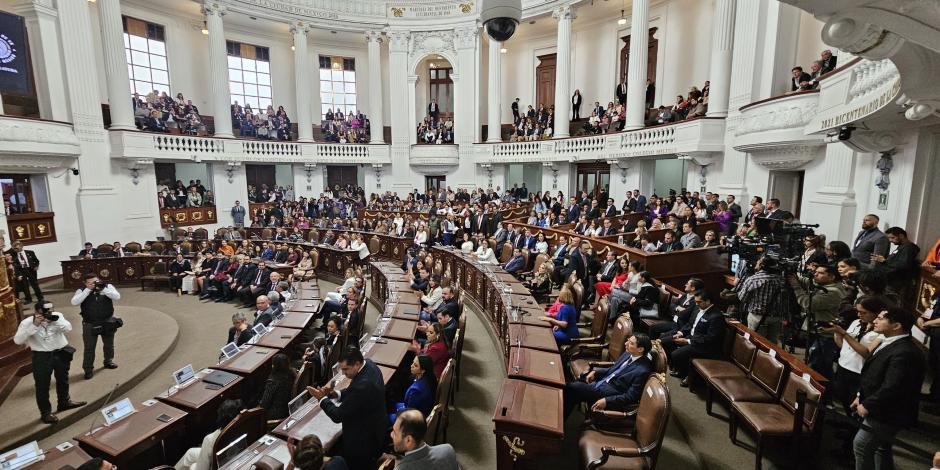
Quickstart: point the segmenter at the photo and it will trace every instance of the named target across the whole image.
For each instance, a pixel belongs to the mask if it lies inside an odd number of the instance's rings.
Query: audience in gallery
[[[168,209],[188,207],[206,207],[215,205],[215,198],[213,192],[205,187],[199,178],[194,180],[190,180],[188,185],[184,185],[183,180],[177,180],[174,184],[170,181],[163,181],[158,184],[158,204],[161,209]]]
[[[453,121],[450,119],[438,119],[438,115],[427,115],[418,125],[416,129],[417,142],[420,144],[454,144],[454,136]]]
[[[321,129],[324,134],[324,140],[328,142],[341,143],[369,143],[371,132],[370,122],[364,114],[357,110],[355,114],[350,111],[344,115],[343,111],[338,107],[335,114],[331,107],[327,111],[321,124]]]
[[[796,66],[791,69],[792,80],[791,78],[790,92],[813,90],[817,89],[819,85],[819,79],[824,75],[832,71],[836,68],[837,60],[837,56],[832,55],[831,50],[827,49],[821,52],[820,59],[816,60],[811,63],[809,72],[804,71],[803,66]]]
[[[236,100],[231,106],[231,116],[233,129],[238,131],[240,136],[269,140],[291,140],[291,121],[283,106],[278,106],[276,112],[271,104],[263,112],[259,109],[256,113],[247,102],[243,108]]]
[[[180,133],[195,135],[206,135],[206,127],[199,112],[198,107],[193,104],[191,100],[185,99],[183,93],[177,93],[175,100],[164,92],[155,90],[142,99],[138,93],[134,93],[132,99],[132,105],[134,109],[135,123],[138,129],[155,132],[170,132],[170,129],[178,129]]]

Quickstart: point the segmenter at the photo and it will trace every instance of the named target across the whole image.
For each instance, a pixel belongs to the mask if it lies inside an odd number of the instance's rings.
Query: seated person
[[[288,417],[288,403],[293,397],[292,392],[294,382],[296,378],[296,373],[290,366],[289,357],[283,353],[278,353],[273,357],[271,371],[260,394],[254,404],[264,409],[267,420],[281,420]]]
[[[460,470],[453,447],[446,443],[434,446],[430,446],[424,441],[427,430],[426,418],[419,410],[407,409],[399,413],[392,427],[391,435],[394,452],[401,458],[396,458],[395,470]]]
[[[552,286],[551,276],[554,269],[554,264],[551,260],[547,260],[536,268],[536,272],[531,280],[524,282],[524,285],[529,289],[531,294],[540,302],[544,301],[551,292]]]
[[[513,251],[513,256],[503,265],[503,269],[508,273],[517,276],[524,269],[525,265],[525,261],[522,255],[522,250],[519,248],[515,248]]]
[[[267,296],[270,302],[269,306],[272,310],[272,314],[275,318],[283,312],[283,307],[281,295],[279,294],[277,290],[273,290],[268,292]]]
[[[423,346],[417,340],[413,340],[410,350],[416,354],[425,355],[431,358],[433,362],[433,371],[436,378],[440,378],[450,357],[450,352],[451,344],[447,336],[441,323],[435,321],[429,325],[425,332],[426,340]]]
[[[326,457],[321,440],[315,435],[311,434],[304,437],[291,448],[291,460],[289,468],[296,470],[348,470],[348,466],[342,456]]]
[[[434,364],[431,356],[419,355],[414,357],[410,367],[410,371],[413,378],[413,381],[406,391],[402,402],[395,403],[395,413],[390,414],[390,424],[394,425],[398,413],[407,408],[420,410],[423,414],[430,414],[431,411],[435,404],[437,385],[437,377],[434,373]]]
[[[683,246],[681,242],[677,240],[674,233],[670,230],[665,233],[663,241],[656,250],[658,252],[663,253],[682,250]]]
[[[339,345],[342,331],[343,319],[338,316],[332,316],[326,323],[326,332],[325,336],[316,338],[312,342],[302,345],[304,348],[303,360],[314,367],[313,371],[314,383],[322,383],[327,380],[330,372],[324,368],[331,350]]]
[[[441,288],[441,303],[433,310],[429,307],[425,307],[419,316],[421,323],[418,328],[419,331],[425,332],[426,324],[431,322],[438,321],[440,314],[445,311],[449,312],[449,317],[454,318],[458,317],[460,308],[454,295],[454,287],[447,286]]]
[[[347,300],[347,313],[345,316],[345,321],[346,327],[350,334],[354,333],[359,334],[362,317],[359,305],[359,298],[355,296]]]
[[[231,316],[233,325],[229,330],[226,344],[234,342],[239,346],[241,346],[249,341],[253,335],[251,330],[248,325],[245,315],[241,312],[237,312]]]
[[[645,384],[652,371],[652,363],[648,356],[653,344],[648,335],[637,333],[626,340],[624,352],[610,368],[597,368],[565,386],[564,391],[564,411],[566,418],[574,408],[581,403],[590,403],[593,410],[615,409],[622,410],[639,402]]]
[[[724,319],[724,315],[713,302],[712,292],[702,289],[695,294],[695,301],[698,311],[694,319],[682,330],[676,334],[674,341],[678,347],[669,356],[669,363],[673,365],[675,371],[674,376],[682,378],[681,386],[685,387],[689,386],[688,372],[693,358],[716,358],[722,355],[724,340],[724,335],[727,328]]]
[[[209,470],[213,467],[212,463],[213,459],[213,447],[222,430],[237,417],[240,412],[241,406],[241,402],[237,400],[225,400],[219,407],[217,413],[217,429],[206,436],[202,441],[201,447],[188,449],[184,455],[174,466],[176,470]]]
[[[558,299],[563,305],[555,317],[545,316],[540,317],[540,319],[549,323],[552,327],[555,338],[558,345],[568,344],[572,338],[579,338],[579,331],[577,326],[578,316],[577,307],[574,306],[574,297],[572,292],[563,290],[559,295]]]
[[[649,332],[651,338],[662,340],[662,345],[668,355],[675,348],[672,340],[673,336],[681,330],[694,316],[697,312],[694,299],[695,292],[705,288],[704,281],[698,278],[690,278],[684,286],[684,294],[677,300],[676,304],[670,306],[670,319],[651,326]]]
[[[356,278],[354,270],[348,267],[345,271],[345,279],[342,285],[333,292],[327,292],[326,295],[325,300],[330,300],[338,302],[342,300],[343,295],[349,288],[354,286],[356,282]]]
[[[253,325],[262,324],[267,327],[274,319],[274,314],[273,310],[270,306],[270,299],[265,295],[261,295],[256,300],[256,310],[254,316]]]
[[[630,298],[629,303],[629,312],[635,324],[639,324],[641,318],[659,318],[659,313],[658,309],[660,297],[660,290],[651,284],[652,279],[651,275],[646,271],[641,271],[637,276],[637,281],[639,286],[638,293]]]

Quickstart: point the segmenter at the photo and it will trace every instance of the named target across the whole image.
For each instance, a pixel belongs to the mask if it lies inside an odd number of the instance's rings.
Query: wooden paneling
[[[549,54],[538,57],[539,63],[536,69],[536,85],[537,89],[536,100],[532,107],[537,110],[539,105],[544,105],[546,110],[554,104],[555,92],[556,58],[556,54]],[[527,109],[520,109],[520,113],[524,115]]]
[[[217,214],[215,206],[205,206],[201,207],[195,207],[164,209],[160,209],[161,227],[166,228],[173,226],[185,226],[196,225],[213,224],[217,223]]]
[[[54,212],[35,212],[23,214],[12,214],[7,217],[8,226],[11,242],[20,242],[25,245],[31,245],[54,242],[57,241],[54,222]]]

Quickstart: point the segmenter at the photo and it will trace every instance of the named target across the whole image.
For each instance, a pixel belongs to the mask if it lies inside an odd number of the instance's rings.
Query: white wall
[[[188,185],[190,180],[201,180],[204,186],[211,189],[212,182],[209,176],[209,164],[205,163],[175,163],[175,169],[176,179],[182,181],[184,185]]]

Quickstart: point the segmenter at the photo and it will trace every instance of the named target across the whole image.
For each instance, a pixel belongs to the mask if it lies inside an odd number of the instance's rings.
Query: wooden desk
[[[523,463],[533,465],[538,457],[549,454],[555,454],[560,451],[563,438],[564,424],[562,389],[508,378],[504,383],[500,393],[494,418],[497,453],[497,469],[504,470],[519,468]]]
[[[532,349],[536,349],[557,354],[558,354],[558,347],[551,329],[542,328],[520,324],[510,324],[508,327],[509,343],[505,346],[507,347],[506,353],[508,357],[508,348],[511,346],[519,346]]]
[[[562,365],[562,361],[557,353],[553,353],[527,348],[520,348],[513,346],[510,350],[510,357],[508,367],[508,378],[520,379],[560,388],[564,388],[566,382]]]
[[[151,406],[136,404],[137,411],[108,427],[101,427],[89,434],[82,434],[75,438],[86,452],[95,457],[102,457],[121,467],[132,468],[141,468],[140,463],[133,465],[134,458],[171,436],[183,436],[186,412],[159,401]],[[160,421],[156,418],[164,414],[172,417],[169,422]]]
[[[250,376],[255,375],[270,368],[270,363],[274,356],[279,350],[253,345],[242,350],[233,357],[225,360],[213,368],[235,373],[244,376]]]
[[[369,339],[363,347],[363,354],[365,358],[371,359],[377,364],[397,369],[407,353],[411,343],[393,339],[384,338],[378,341]]]
[[[315,313],[302,311],[286,311],[281,319],[277,323],[277,327],[292,328],[302,330],[307,328],[313,320],[314,314]]]
[[[385,331],[382,333],[382,337],[400,340],[410,342],[414,340],[416,336],[418,323],[416,319],[399,319],[393,318],[388,321],[385,327]]]
[[[319,312],[322,302],[319,300],[301,300],[299,301],[292,301],[287,307],[286,312],[301,312],[314,314]]]
[[[60,451],[57,447],[53,447],[45,451],[45,458],[24,467],[22,469],[35,470],[59,470],[67,466],[76,468],[92,458],[88,453],[81,449],[77,442],[73,441],[68,441],[72,446],[64,451]]]
[[[249,445],[245,450],[219,469],[220,470],[248,470],[252,469],[254,464],[264,455],[269,455],[280,461],[286,469],[290,461],[290,452],[286,441],[273,436],[267,435]]]
[[[288,328],[278,325],[269,331],[254,343],[255,346],[284,350],[288,349],[299,337],[302,331],[295,328]]]
[[[395,307],[391,314],[392,318],[410,320],[417,320],[421,311],[420,305],[408,304],[404,304],[398,303]]]
[[[306,301],[310,304],[310,301],[315,301],[319,302],[322,298],[319,289],[315,290],[311,289],[305,289],[298,292],[295,297],[292,298],[293,301],[295,299],[301,302]]]
[[[169,390],[155,397],[159,401],[166,403],[187,412],[187,433],[191,438],[201,440],[203,436],[217,428],[217,409],[223,400],[231,398],[236,399],[240,397],[243,379],[239,377],[227,385],[217,390],[207,388],[207,383],[202,380],[207,374],[213,373],[213,369],[204,369],[196,373],[195,378],[178,390],[175,385]]]

